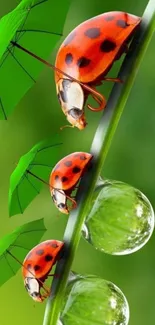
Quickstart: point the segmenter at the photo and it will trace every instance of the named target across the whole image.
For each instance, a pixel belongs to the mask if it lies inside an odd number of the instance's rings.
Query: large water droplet
[[[93,276],[87,276],[82,277],[73,282],[69,284],[66,291],[66,296],[64,300],[64,306],[61,315],[61,319],[64,325],[127,325],[129,320],[129,308],[128,303],[123,293],[117,286],[110,282],[100,278]]]
[[[152,234],[154,227],[154,211],[149,201],[143,193],[129,185],[118,181],[105,181],[104,185],[99,186],[94,193],[89,213],[86,219],[85,228],[85,233],[83,232],[83,236],[97,249],[109,254],[122,255],[130,254],[138,250],[147,243]],[[87,236],[85,237],[86,232]]]

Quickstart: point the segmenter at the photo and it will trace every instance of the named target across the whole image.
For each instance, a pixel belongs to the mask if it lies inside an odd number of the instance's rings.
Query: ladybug
[[[72,202],[72,206],[71,209],[75,208],[76,206],[76,201],[70,197],[72,192],[76,187],[77,184],[87,168],[89,163],[93,156],[91,154],[83,152],[75,152],[65,157],[59,161],[53,169],[51,173],[49,182],[50,186],[51,195],[54,202],[57,208],[63,213],[68,214],[69,212],[68,202],[67,199]]]
[[[24,280],[24,283],[25,287],[29,294],[33,299],[34,300],[38,302],[43,302],[46,297],[48,297],[50,292],[48,288],[45,287],[44,283],[50,274],[49,274],[53,266],[57,261],[60,257],[60,253],[62,250],[64,243],[60,241],[54,240],[47,240],[35,246],[30,252],[29,252],[24,260],[22,268],[22,272]],[[41,287],[46,293],[42,294],[40,293]]]
[[[81,130],[85,128],[87,123],[86,122],[84,111],[84,106],[89,94],[96,100],[100,107],[95,108],[88,104],[87,107],[93,111],[100,111],[106,107],[106,101],[104,96],[95,90],[95,86],[100,85],[102,80],[117,82],[123,82],[117,78],[107,78],[106,76],[115,61],[119,59],[123,53],[126,53],[128,49],[128,44],[141,21],[141,18],[127,13],[114,11],[102,14],[85,21],[74,29],[63,42],[57,53],[55,65],[55,79],[58,98],[62,109],[68,120],[72,125],[72,127],[76,127]]]

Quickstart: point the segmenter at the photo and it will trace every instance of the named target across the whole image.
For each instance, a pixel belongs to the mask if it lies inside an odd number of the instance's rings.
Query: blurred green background
[[[25,153],[40,140],[57,132],[62,125],[67,124],[59,105],[56,94],[53,73],[49,68],[43,67],[43,70],[36,84],[21,101],[7,121],[0,121],[0,194],[1,218],[0,233],[1,237],[26,222],[40,218],[45,216],[45,224],[48,230],[43,239],[62,239],[67,218],[64,214],[60,215],[52,203],[46,185],[41,193],[26,210],[24,215],[19,215],[9,218],[8,213],[8,194],[10,174],[14,169],[21,155]],[[154,35],[139,71],[133,88],[118,127],[102,173],[104,177],[126,182],[141,190],[150,200],[155,209],[155,87],[155,35]],[[72,269],[77,272],[97,275],[113,282],[125,293],[130,306],[130,325],[140,325],[154,324],[155,314],[154,302],[155,298],[155,236],[153,235],[147,245],[139,251],[129,256],[120,257],[107,255],[97,251],[90,245],[82,239],[75,257]],[[35,304],[25,291],[20,270],[17,275],[0,288],[0,325],[30,325],[34,324],[41,325],[43,319],[45,304]],[[64,37],[76,26],[84,20],[107,11],[118,10],[124,11],[141,16],[147,4],[147,0],[128,0],[124,1],[109,0],[105,2],[100,0],[72,0],[66,21],[64,32]],[[86,110],[87,118],[89,124],[85,130],[80,132],[76,129],[63,129],[63,136],[62,157],[74,151],[89,151],[92,139],[100,118],[100,113],[94,113]],[[20,2],[15,0],[2,0],[0,4],[0,17],[15,7]],[[99,88],[107,97],[111,89],[112,85],[108,83]],[[121,61],[115,65],[110,74],[112,76],[116,76]],[[57,49],[61,45],[59,44],[48,60],[54,62]],[[59,17],[53,17],[51,11],[51,19],[59,20]]]

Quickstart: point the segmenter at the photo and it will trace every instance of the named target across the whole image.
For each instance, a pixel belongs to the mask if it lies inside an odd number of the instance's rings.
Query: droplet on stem
[[[97,249],[106,253],[116,255],[126,255],[135,252],[144,246],[150,238],[154,229],[154,212],[150,202],[143,193],[129,185],[121,182],[109,180],[111,181],[107,181],[94,192],[94,196],[92,200],[90,210],[85,223],[83,235],[87,241],[93,245]]]

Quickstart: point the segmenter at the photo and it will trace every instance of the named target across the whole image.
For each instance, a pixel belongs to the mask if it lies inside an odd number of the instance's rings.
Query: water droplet
[[[90,209],[85,224],[85,232],[87,236],[83,233],[83,237],[98,249],[106,253],[116,255],[123,255],[130,254],[138,250],[146,244],[151,236],[154,229],[154,212],[150,202],[143,193],[129,185],[118,181],[107,181],[97,189],[94,193]]]
[[[110,282],[95,276],[85,276],[78,279],[72,284],[67,287],[66,296],[64,307],[61,314],[61,318],[64,325],[80,325],[83,323],[86,325],[92,324],[95,325],[99,324],[108,325],[127,325],[129,320],[129,308],[128,303],[124,295],[120,289],[114,284]]]

